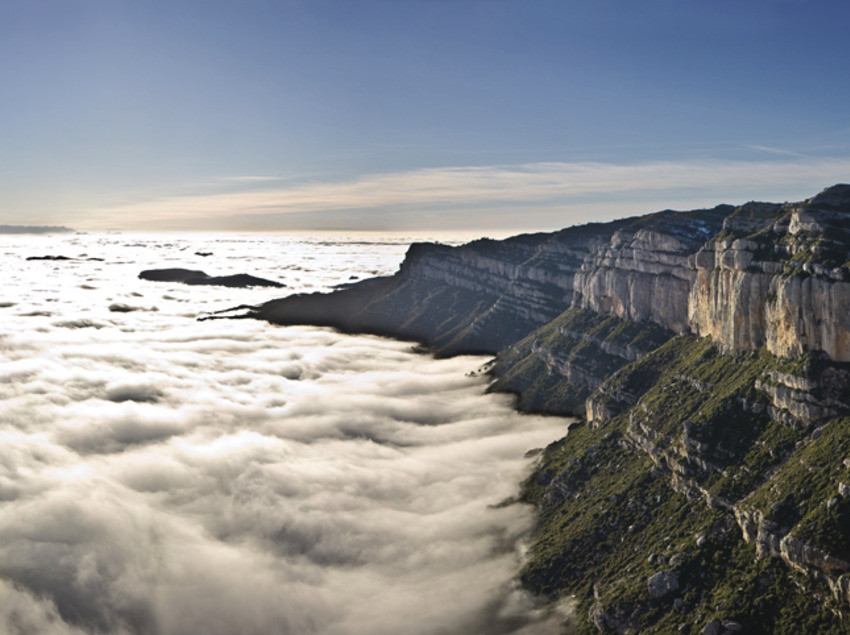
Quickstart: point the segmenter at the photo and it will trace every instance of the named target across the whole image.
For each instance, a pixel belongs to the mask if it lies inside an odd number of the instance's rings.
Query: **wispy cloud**
[[[477,206],[507,205],[534,208],[546,205],[596,204],[632,198],[646,202],[648,197],[666,207],[668,202],[699,199],[718,202],[776,193],[775,199],[791,189],[809,195],[828,185],[850,178],[850,159],[799,160],[779,161],[719,161],[657,162],[633,164],[545,162],[516,165],[432,168],[395,173],[374,174],[343,182],[313,182],[289,186],[214,193],[204,192],[163,197],[89,211],[80,217],[78,224],[93,228],[118,226],[155,228],[158,222],[172,227],[199,228],[197,222],[248,215],[317,214],[345,211],[350,212],[353,227],[359,212],[378,209],[416,212],[426,208],[433,214]],[[238,177],[243,181],[259,177]],[[633,213],[651,210],[637,208]]]
[[[265,182],[276,181],[280,180],[280,177],[273,176],[251,175],[245,175],[243,176],[236,176],[226,177],[225,181],[234,182]]]
[[[806,156],[800,153],[780,148],[762,145],[750,145],[749,148],[753,150],[777,155],[799,157],[803,157]]]

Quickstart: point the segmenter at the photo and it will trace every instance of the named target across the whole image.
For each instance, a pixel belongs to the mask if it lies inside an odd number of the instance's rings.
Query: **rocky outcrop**
[[[103,262],[103,258],[91,257],[82,257],[74,258],[62,255],[45,255],[43,256],[30,256],[25,259],[29,261],[86,261]]]
[[[676,591],[679,587],[678,576],[676,572],[668,569],[653,574],[647,581],[649,596],[653,599],[658,599]]]
[[[772,418],[787,423],[807,426],[818,421],[838,414],[838,408],[829,406],[829,400],[820,398],[820,392],[818,382],[812,379],[771,370],[763,378],[756,381],[754,387],[768,397],[770,402],[769,413]]]
[[[822,351],[833,361],[850,361],[850,289],[847,281],[848,243],[847,222],[850,217],[850,185],[837,185],[800,204],[744,206],[724,222],[724,233],[708,242],[694,256],[693,263],[697,271],[689,302],[689,317],[692,331],[700,335],[709,335],[728,353],[765,346],[779,357],[792,357],[807,351]]]
[[[180,268],[146,270],[141,272],[138,277],[143,280],[173,282],[177,282],[189,285],[210,285],[240,288],[257,286],[283,288],[284,284],[278,282],[256,277],[248,274],[239,274],[224,276],[211,276],[202,271],[184,269]]]
[[[769,520],[759,511],[736,506],[735,516],[746,541],[755,544],[760,555],[779,558],[789,566],[807,575],[824,580],[837,601],[850,603],[850,562],[838,558],[824,550],[794,536],[788,528]]]

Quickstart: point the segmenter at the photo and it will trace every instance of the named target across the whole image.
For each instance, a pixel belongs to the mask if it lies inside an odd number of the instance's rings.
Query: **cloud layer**
[[[96,227],[196,228],[199,221],[208,228],[271,228],[306,227],[374,228],[382,214],[386,228],[435,228],[467,209],[462,226],[490,228],[501,207],[513,214],[524,209],[524,217],[514,218],[514,223],[549,223],[553,229],[566,224],[564,214],[569,211],[572,224],[682,205],[686,207],[724,202],[740,202],[766,196],[771,200],[791,192],[801,197],[812,195],[822,188],[848,179],[850,159],[807,159],[798,156],[792,160],[752,161],[694,161],[627,164],[557,162],[475,167],[449,167],[370,175],[344,182],[316,182],[277,188],[265,177],[242,177],[241,183],[263,183],[263,189],[167,196],[86,212],[77,218],[78,225]]]
[[[510,581],[518,565],[516,546],[533,519],[522,505],[492,506],[513,495],[528,465],[522,454],[561,435],[563,424],[554,419],[517,415],[505,396],[482,396],[483,380],[465,375],[482,361],[476,357],[436,360],[411,352],[409,344],[309,328],[279,328],[248,321],[195,322],[174,293],[208,294],[216,291],[128,280],[109,261],[76,265],[91,289],[64,294],[50,280],[62,271],[28,267],[33,282],[4,310],[12,327],[0,333],[0,631],[58,633],[416,633],[517,632],[526,625],[548,628]],[[157,301],[159,312],[108,313],[108,302],[131,299],[140,304]],[[96,320],[102,328],[68,328],[68,321]],[[180,245],[160,246],[150,259],[177,252]],[[49,315],[32,315],[28,305],[54,307]],[[111,289],[103,298],[94,289]]]

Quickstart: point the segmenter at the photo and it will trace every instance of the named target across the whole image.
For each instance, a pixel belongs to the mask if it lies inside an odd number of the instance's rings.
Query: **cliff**
[[[458,247],[433,244],[412,245],[397,275],[365,281],[335,293],[294,296],[260,306],[249,315],[281,324],[308,323],[424,341],[438,356],[469,352],[496,354],[491,389],[516,392],[521,409],[584,416],[586,423],[546,450],[523,490],[523,499],[538,506],[539,516],[521,579],[527,588],[554,601],[568,594],[577,596],[584,626],[604,631],[633,632],[643,629],[689,632],[788,630],[846,632],[850,600],[850,270],[850,185],[836,185],[801,203],[753,203],[687,212],[667,212],[498,241],[480,240]]]

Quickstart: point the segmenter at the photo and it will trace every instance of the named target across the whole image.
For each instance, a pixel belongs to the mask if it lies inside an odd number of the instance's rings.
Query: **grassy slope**
[[[660,345],[673,335],[655,324],[641,324],[612,317],[604,317],[585,309],[569,309],[544,326],[539,328],[499,354],[492,372],[497,378],[491,390],[515,392],[519,395],[519,407],[524,410],[556,414],[579,415],[584,413],[585,401],[599,383],[627,364],[628,360],[606,352],[600,348],[598,342],[607,342],[622,347],[632,346],[648,351]],[[549,367],[539,350],[551,352],[563,365],[572,365],[595,380],[593,385],[578,382]],[[578,337],[574,334],[584,334],[586,338]]]
[[[796,628],[804,632],[847,632],[848,626],[833,614],[840,608],[823,586],[771,558],[757,558],[755,548],[745,543],[730,511],[709,507],[701,498],[688,498],[670,487],[671,464],[682,464],[683,437],[697,438],[704,451],[689,450],[711,466],[707,471],[686,462],[685,479],[735,502],[753,490],[757,492],[745,504],[768,506],[773,499],[762,494],[775,486],[811,499],[811,510],[793,529],[808,541],[841,555],[847,547],[846,501],[842,500],[827,513],[824,499],[836,496],[837,480],[850,484],[850,476],[842,462],[850,450],[850,419],[830,421],[821,437],[811,442],[803,431],[771,421],[766,414],[746,413],[738,399],[760,400],[751,385],[766,370],[784,366],[764,351],[732,358],[718,354],[707,340],[679,336],[608,380],[644,390],[635,406],[596,429],[585,426],[572,429],[568,437],[547,448],[537,471],[524,485],[524,499],[540,506],[540,518],[521,580],[532,590],[554,598],[574,593],[580,600],[585,627],[589,629],[592,605],[620,625],[660,632],[699,632],[711,618],[739,621],[748,632],[782,632]],[[647,577],[665,568],[678,571],[680,590],[661,599],[649,599]],[[647,435],[639,426],[656,432],[657,464],[643,451],[634,449],[634,431]],[[799,469],[803,465],[816,466],[816,472]],[[816,592],[799,592],[798,583]]]

